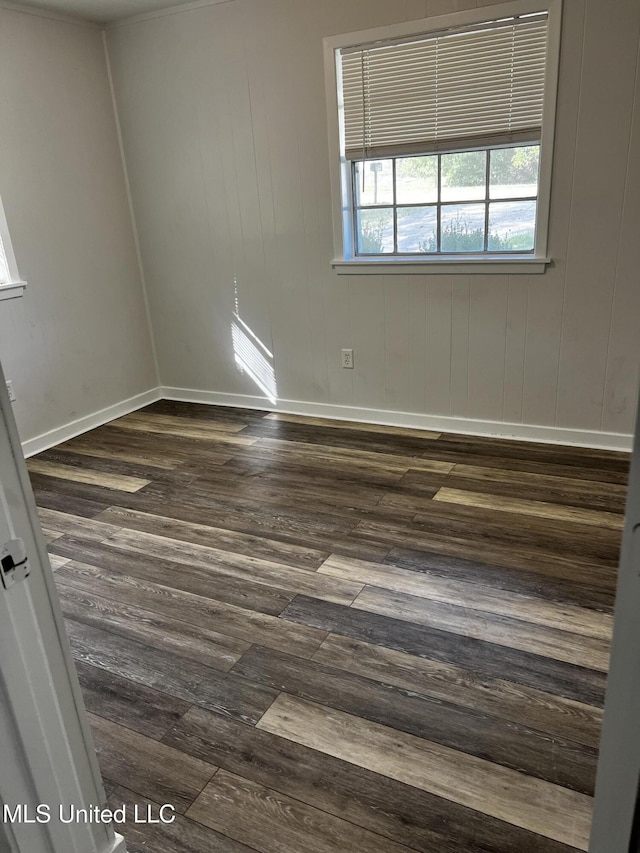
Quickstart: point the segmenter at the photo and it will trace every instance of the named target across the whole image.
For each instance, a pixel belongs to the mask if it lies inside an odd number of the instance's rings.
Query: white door
[[[0,568],[0,616],[0,853],[126,853],[123,840],[93,812],[104,804],[105,796],[74,667],[67,642],[53,580],[1,367],[0,365]],[[88,821],[80,811],[80,822],[66,823],[59,820],[62,805],[62,817],[68,819],[70,807],[87,810]],[[24,579],[25,566],[20,564],[20,540],[24,546],[29,573]],[[17,544],[7,549],[9,541]]]
[[[614,632],[597,777],[594,815],[590,848],[591,853],[637,853],[640,849],[640,608],[640,410],[639,406],[633,452],[616,598]]]

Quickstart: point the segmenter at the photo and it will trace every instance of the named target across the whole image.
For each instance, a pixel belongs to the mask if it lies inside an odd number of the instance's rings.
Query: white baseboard
[[[24,454],[27,458],[138,409],[162,399],[199,403],[211,405],[253,409],[360,422],[501,438],[623,451],[631,451],[633,436],[626,434],[613,433],[442,416],[281,399],[275,405],[263,397],[190,389],[160,386],[68,423],[26,441],[22,445]]]
[[[281,399],[274,405],[264,397],[239,395],[234,394],[163,386],[159,389],[161,398],[165,399],[214,405],[253,409],[378,424],[491,437],[622,451],[631,451],[633,435],[546,426],[511,423],[404,412]]]
[[[27,458],[59,444],[81,434],[156,401],[162,398],[161,389],[156,387],[140,394],[68,423],[28,440],[22,443],[23,453]]]

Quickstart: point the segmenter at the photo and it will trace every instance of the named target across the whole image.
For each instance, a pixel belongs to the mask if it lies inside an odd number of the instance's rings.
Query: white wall
[[[30,283],[23,298],[0,302],[0,358],[18,397],[14,408],[23,441],[141,393],[157,385],[105,62],[101,32],[96,29],[0,8],[0,188],[21,276]]]
[[[565,13],[549,247],[555,263],[544,276],[338,276],[329,268],[332,251],[322,40],[324,36],[477,5],[471,0],[235,0],[111,28],[108,37],[164,386],[251,395],[259,391],[234,365],[230,333],[236,279],[241,315],[274,353],[280,399],[548,426],[594,432],[631,432],[640,358],[640,290],[637,279],[637,237],[640,227],[640,130],[631,131],[640,17],[638,0],[567,0]],[[355,370],[340,369],[340,348],[354,347]]]

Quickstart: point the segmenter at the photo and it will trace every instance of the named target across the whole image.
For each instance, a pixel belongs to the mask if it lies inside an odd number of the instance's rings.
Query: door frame
[[[23,803],[33,810],[39,803],[50,806],[52,818],[48,823],[27,824],[20,822],[5,824],[2,841],[12,853],[126,853],[124,842],[109,823],[62,823],[57,820],[60,804],[82,808],[104,805],[106,798],[74,664],[69,647],[55,585],[3,373],[0,364],[0,546],[9,539],[18,538],[24,541],[31,575],[7,589],[0,582],[0,766],[0,802],[12,807]]]

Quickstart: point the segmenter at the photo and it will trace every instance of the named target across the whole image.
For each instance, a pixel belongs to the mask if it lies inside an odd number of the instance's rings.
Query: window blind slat
[[[532,140],[539,139],[542,121],[547,37],[547,15],[531,18],[514,18],[508,21],[488,22],[466,31],[434,34],[410,41],[350,48],[341,53],[346,157],[372,157],[408,151],[445,149],[448,144],[457,148],[462,139],[472,145],[480,138],[518,139],[526,136]]]

